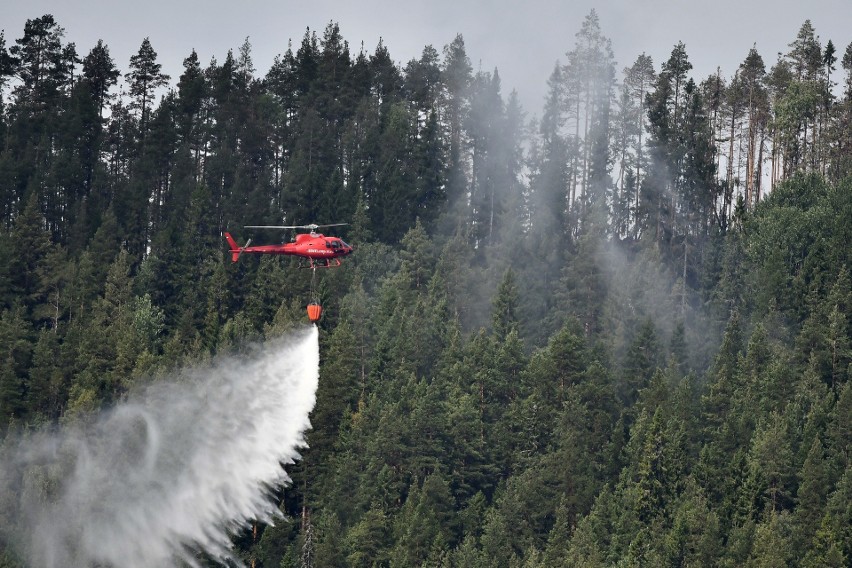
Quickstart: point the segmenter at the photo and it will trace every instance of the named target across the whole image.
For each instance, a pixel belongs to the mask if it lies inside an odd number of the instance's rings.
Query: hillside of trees
[[[123,398],[131,388],[240,345],[305,325],[310,275],[291,258],[245,256],[232,265],[222,233],[268,243],[272,235],[247,231],[243,225],[349,222],[340,233],[357,249],[341,266],[321,273],[320,383],[304,458],[288,468],[294,484],[279,494],[284,521],[233,535],[238,555],[254,567],[465,567],[652,566],[845,567],[852,561],[852,82],[852,42],[842,54],[805,21],[785,52],[769,63],[753,48],[733,74],[694,79],[684,43],[660,63],[643,54],[620,71],[594,10],[586,17],[551,76],[541,112],[522,109],[516,93],[503,94],[498,71],[474,71],[462,35],[399,66],[385,45],[352,53],[337,24],[306,34],[257,77],[248,41],[218,62],[187,54],[180,77],[166,77],[148,38],[129,62],[115,62],[103,40],[83,55],[50,14],[28,20],[21,36],[0,38],[0,439],[84,421]],[[25,567],[20,553],[0,538],[0,567]]]

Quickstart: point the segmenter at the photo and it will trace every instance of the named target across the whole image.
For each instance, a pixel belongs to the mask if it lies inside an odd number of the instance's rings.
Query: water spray
[[[304,432],[310,427],[308,415],[314,406],[319,366],[318,330],[313,325],[290,337],[260,346],[250,356],[220,358],[204,369],[189,370],[135,394],[85,427],[69,427],[56,432],[34,434],[0,451],[0,536],[17,544],[32,566],[51,568],[75,566],[164,566],[183,562],[196,567],[198,550],[222,562],[235,561],[230,550],[230,535],[254,521],[271,523],[280,515],[272,492],[290,481],[283,466],[299,458],[299,449],[306,446]]]

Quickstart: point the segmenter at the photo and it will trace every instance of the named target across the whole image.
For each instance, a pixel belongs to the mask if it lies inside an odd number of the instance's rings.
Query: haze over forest
[[[543,109],[523,109],[515,93],[503,93],[498,70],[475,70],[462,36],[399,66],[382,42],[372,53],[351,49],[336,24],[311,31],[257,77],[249,40],[217,62],[186,53],[180,77],[167,77],[148,38],[128,63],[112,60],[107,38],[93,46],[75,46],[52,15],[36,16],[18,33],[0,37],[0,331],[0,456],[23,456],[42,433],[96,429],[109,409],[123,407],[144,384],[172,383],[182,370],[245,355],[250,346],[304,327],[311,275],[295,259],[244,255],[232,264],[222,232],[259,244],[292,237],[247,230],[244,225],[349,223],[338,232],[357,249],[339,268],[318,270],[320,369],[303,459],[285,467],[293,483],[272,493],[283,519],[228,517],[233,505],[194,493],[197,510],[217,509],[208,534],[229,529],[235,556],[250,566],[537,567],[566,566],[847,566],[852,558],[852,386],[852,279],[849,272],[852,207],[852,45],[823,44],[808,20],[777,60],[752,49],[732,76],[693,77],[686,47],[679,42],[664,62],[642,55],[618,70],[606,33],[593,10],[575,33],[576,44],[552,70]],[[26,521],[28,508],[61,502],[78,476],[67,460],[25,461],[26,467],[0,466],[0,567],[44,565],[42,534]],[[204,567],[222,561],[222,549],[174,533],[151,544]],[[222,397],[224,421],[256,427],[253,400]],[[66,542],[68,562],[93,566],[93,558]]]

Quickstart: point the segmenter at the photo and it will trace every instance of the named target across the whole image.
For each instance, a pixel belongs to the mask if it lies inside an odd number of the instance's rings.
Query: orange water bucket
[[[315,302],[313,302],[307,305],[307,314],[310,321],[315,323],[320,319],[322,311],[321,305]]]

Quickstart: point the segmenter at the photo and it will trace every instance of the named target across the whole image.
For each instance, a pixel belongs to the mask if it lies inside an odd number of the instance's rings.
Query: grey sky
[[[432,44],[439,52],[460,32],[464,37],[466,49],[474,68],[491,71],[496,67],[501,75],[504,98],[515,88],[528,115],[540,114],[546,83],[556,61],[565,61],[565,53],[573,48],[577,31],[593,7],[598,13],[603,34],[611,39],[619,73],[643,52],[651,56],[657,70],[678,41],[683,41],[693,68],[692,77],[699,81],[719,68],[729,78],[755,44],[768,68],[776,61],[778,52],[785,52],[806,19],[810,19],[823,45],[831,38],[840,57],[852,39],[852,2],[848,0],[719,0],[708,2],[665,0],[526,0],[522,1],[442,0],[407,2],[396,0],[249,0],[226,2],[222,0],[155,0],[128,2],[121,0],[0,0],[0,28],[5,30],[7,47],[23,35],[25,21],[51,13],[66,31],[65,41],[75,41],[79,55],[84,56],[102,38],[119,68],[126,72],[130,56],[137,52],[143,39],[148,36],[166,73],[170,74],[174,85],[182,70],[182,60],[195,48],[204,66],[214,57],[221,62],[230,48],[236,52],[248,36],[258,76],[266,73],[276,54],[284,53],[291,38],[296,49],[308,26],[320,35],[329,21],[337,22],[354,56],[363,42],[367,54],[373,52],[381,36],[393,59],[402,64],[421,55],[424,46]]]

